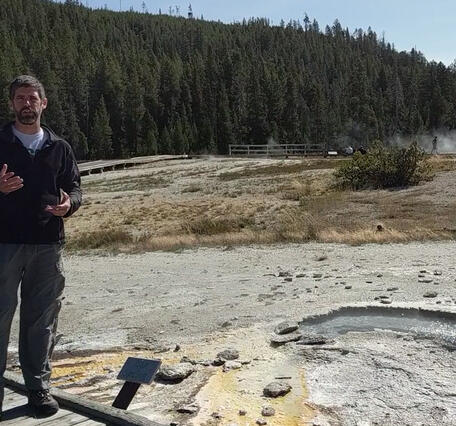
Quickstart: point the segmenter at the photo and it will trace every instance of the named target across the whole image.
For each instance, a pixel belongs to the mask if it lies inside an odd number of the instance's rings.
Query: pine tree
[[[0,120],[11,120],[5,88],[16,75],[27,73],[35,75],[44,83],[49,101],[43,120],[58,133],[68,138],[81,158],[87,156],[86,138],[91,157],[108,156],[123,157],[136,154],[161,152],[226,153],[231,140],[241,144],[265,144],[271,135],[283,143],[311,142],[331,145],[348,141],[360,144],[378,137],[386,142],[395,134],[411,135],[439,128],[453,130],[456,126],[456,63],[449,67],[426,59],[420,51],[397,52],[393,45],[370,29],[344,29],[338,20],[322,32],[318,23],[305,14],[302,25],[298,19],[274,27],[265,18],[254,18],[230,25],[197,19],[190,20],[159,14],[120,13],[103,9],[88,9],[76,0],[61,2],[34,0],[1,0],[0,5],[0,78],[3,100],[0,106]],[[91,135],[100,129],[101,98],[103,98],[111,132],[112,151],[102,146]]]
[[[112,131],[109,122],[109,117],[104,100],[102,95],[96,109],[92,127],[90,133],[90,141],[91,155],[92,159],[102,159],[111,158],[112,152]]]

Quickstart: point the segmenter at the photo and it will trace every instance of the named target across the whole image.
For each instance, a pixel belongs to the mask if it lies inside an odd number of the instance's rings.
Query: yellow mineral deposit
[[[305,382],[304,371],[296,366],[281,364],[284,359],[271,361],[255,361],[250,365],[243,366],[242,369],[228,372],[218,369],[196,396],[197,403],[201,408],[196,418],[192,420],[192,425],[197,426],[207,423],[213,412],[222,415],[218,424],[222,425],[234,423],[240,426],[255,425],[257,419],[263,417],[261,413],[263,406],[272,406],[275,410],[275,415],[267,418],[268,425],[285,426],[304,426],[314,417],[315,411],[306,401],[308,396]],[[292,377],[286,381],[292,386],[291,392],[285,396],[274,399],[262,397],[263,387],[275,378],[280,377]],[[245,416],[238,414],[241,410],[246,412]]]
[[[151,358],[160,358],[164,364],[177,364],[184,355],[191,359],[214,359],[217,352],[228,347],[238,348],[240,355],[239,361],[245,361],[240,369],[224,372],[222,367],[211,368],[213,372],[208,380],[199,385],[197,389],[189,387],[189,394],[195,394],[195,402],[200,408],[199,413],[188,423],[197,426],[214,424],[213,412],[220,414],[221,418],[216,421],[217,425],[225,425],[233,423],[243,426],[255,426],[256,420],[263,417],[261,413],[264,406],[274,407],[275,415],[266,419],[269,426],[306,426],[316,414],[316,410],[307,401],[308,396],[304,370],[290,358],[286,350],[271,347],[264,329],[254,327],[246,329],[241,329],[231,333],[214,333],[208,340],[192,345],[184,345],[179,352],[170,351],[165,353],[155,354],[150,351],[128,351],[100,353],[85,357],[75,357],[57,361],[53,365],[53,380],[56,386],[64,386],[78,383],[85,379],[107,375],[107,371],[119,372],[128,356]],[[292,389],[287,395],[275,399],[263,397],[263,387],[274,381],[285,381],[291,385]],[[68,392],[85,393],[89,388],[78,386],[73,388],[69,386]],[[245,411],[246,415],[239,415],[240,411]],[[144,397],[149,398],[146,391]]]

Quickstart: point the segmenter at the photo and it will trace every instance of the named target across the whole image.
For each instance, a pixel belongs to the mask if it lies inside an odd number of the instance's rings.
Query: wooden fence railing
[[[229,155],[232,156],[296,156],[319,155],[326,155],[325,144],[278,144],[276,145],[229,145]]]

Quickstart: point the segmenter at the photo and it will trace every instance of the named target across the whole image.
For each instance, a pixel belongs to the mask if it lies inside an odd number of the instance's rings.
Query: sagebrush
[[[335,172],[336,185],[340,188],[357,190],[362,189],[371,189],[394,188],[411,186],[432,178],[431,167],[427,159],[426,153],[418,146],[416,142],[405,148],[395,147],[386,147],[380,142],[376,142],[367,153],[363,154],[356,152],[350,161],[342,164]]]

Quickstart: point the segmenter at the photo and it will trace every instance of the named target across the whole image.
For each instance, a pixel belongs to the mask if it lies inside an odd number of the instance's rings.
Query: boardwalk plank
[[[3,406],[3,418],[2,425],[9,425],[28,426],[43,425],[50,426],[67,425],[69,426],[83,423],[91,419],[88,417],[68,410],[63,408],[53,416],[48,418],[38,419],[31,417],[31,413],[27,405],[27,397],[22,394],[14,392],[7,388],[4,389],[7,390]],[[103,423],[97,422],[101,425]]]
[[[27,405],[21,405],[16,407],[8,409],[3,411],[2,418],[2,423],[1,421],[2,426],[21,425],[23,421],[29,418],[29,410]]]
[[[9,408],[11,408],[19,405],[26,404],[28,400],[26,396],[22,394],[13,392],[5,395],[3,402],[3,411],[5,411]]]
[[[42,422],[38,425],[49,426],[62,426],[60,425],[70,426],[79,425],[91,420],[87,417],[79,414],[70,412],[64,416],[60,417],[53,416],[49,418],[47,422]],[[94,425],[100,425],[103,423],[95,422]]]
[[[4,390],[4,394],[5,396],[11,393],[15,393],[15,391],[7,387],[5,387]]]
[[[61,405],[61,410],[52,417],[41,419],[36,419],[30,416],[30,412],[27,403],[26,389],[22,379],[18,374],[6,371],[4,377],[6,384],[6,389],[11,388],[14,392],[7,391],[3,407],[4,411],[1,425],[10,426],[14,425],[19,426],[69,426],[73,425],[90,426],[110,425],[131,426],[161,426],[161,425],[144,417],[128,412],[108,406],[56,389],[52,389],[51,393]]]
[[[14,419],[17,425],[20,426],[53,425],[68,425],[73,424],[69,421],[73,421],[74,425],[74,416],[78,416],[78,421],[82,421],[88,418],[75,413],[73,413],[67,410],[61,410],[53,416],[45,418],[35,418],[30,415],[30,411],[27,410],[27,417],[21,417],[20,420],[18,418]]]

